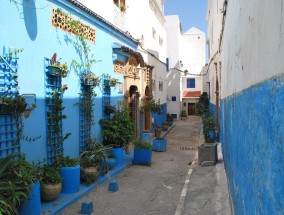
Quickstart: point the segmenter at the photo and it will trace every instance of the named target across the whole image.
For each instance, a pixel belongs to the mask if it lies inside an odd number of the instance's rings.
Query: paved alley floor
[[[175,121],[176,126],[172,129],[166,137],[168,140],[167,152],[153,152],[152,163],[151,167],[145,166],[131,166],[114,178],[118,181],[119,190],[116,192],[108,192],[108,183],[101,185],[64,210],[59,214],[66,215],[80,214],[80,208],[83,201],[88,200],[92,201],[94,208],[94,215],[177,215],[182,214],[186,215],[193,214],[208,215],[223,214],[229,215],[230,209],[227,189],[226,178],[223,167],[221,163],[213,167],[199,167],[195,162],[199,141],[201,121],[200,117],[192,116],[185,120]],[[189,179],[189,183],[186,182],[189,176],[188,172],[192,172]],[[227,201],[226,205],[221,201]]]

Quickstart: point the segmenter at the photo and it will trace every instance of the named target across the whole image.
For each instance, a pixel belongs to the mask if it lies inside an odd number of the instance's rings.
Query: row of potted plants
[[[58,54],[54,53],[47,68],[49,75],[55,76],[59,76],[63,78],[67,77],[69,71],[68,68],[67,63],[61,63],[60,60],[61,59],[57,60],[57,55]],[[100,81],[101,83],[101,78],[97,76],[92,72],[88,69],[89,70],[84,70],[78,73],[81,78],[82,83],[87,86],[99,86]],[[119,80],[115,78],[109,77],[104,83],[105,86],[106,84],[110,87],[115,87],[119,82]],[[71,65],[74,67],[80,67],[80,70],[82,65],[78,65],[78,63],[73,60]],[[79,68],[75,68],[76,72]]]

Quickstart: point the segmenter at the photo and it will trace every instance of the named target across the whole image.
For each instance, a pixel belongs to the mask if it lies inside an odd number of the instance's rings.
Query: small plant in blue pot
[[[149,165],[150,167],[152,160],[152,146],[151,142],[144,140],[135,140],[134,143],[134,155],[133,164]]]
[[[68,156],[64,157],[65,156],[57,156],[53,165],[53,166],[58,167],[62,178],[62,191],[60,192],[69,194],[71,193],[75,193],[79,191],[80,183],[80,169],[79,160],[76,158],[72,158]]]
[[[157,137],[153,139],[153,143],[152,150],[155,151],[162,152],[166,151],[167,143],[167,139],[165,138]]]

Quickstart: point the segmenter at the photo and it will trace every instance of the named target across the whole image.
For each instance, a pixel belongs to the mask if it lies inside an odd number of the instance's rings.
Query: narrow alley
[[[81,205],[83,201],[88,200],[92,201],[95,214],[106,215],[157,215],[161,214],[165,215],[182,214],[211,214],[209,213],[194,213],[194,211],[199,212],[205,202],[211,202],[205,199],[208,194],[208,189],[216,189],[216,178],[210,169],[216,169],[218,165],[213,167],[198,167],[198,164],[194,165],[198,170],[193,172],[198,175],[193,176],[193,188],[189,182],[188,191],[195,195],[190,197],[182,203],[184,207],[184,212],[178,210],[178,206],[180,203],[181,195],[189,169],[192,167],[192,163],[196,157],[197,149],[199,144],[201,121],[200,117],[195,116],[191,116],[186,120],[175,121],[176,125],[167,136],[168,142],[167,151],[163,153],[159,152],[153,152],[152,166],[132,166],[120,174],[115,178],[118,182],[119,190],[116,192],[108,192],[108,183],[103,184],[92,191],[75,203],[64,210],[61,214],[64,215],[79,214]],[[204,177],[204,174],[209,174],[215,182],[213,185],[207,182],[211,178]],[[202,185],[198,182],[201,180],[205,183],[201,193],[195,193]],[[224,192],[226,198],[228,193]],[[216,206],[211,205],[211,209]],[[226,180],[223,186],[226,186]],[[222,213],[227,215],[230,213]],[[217,213],[213,212],[212,215]]]

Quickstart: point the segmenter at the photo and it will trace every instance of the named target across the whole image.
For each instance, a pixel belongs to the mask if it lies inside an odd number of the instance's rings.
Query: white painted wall
[[[282,0],[269,1],[261,0],[253,0],[249,1],[243,0],[230,0],[228,3],[228,12],[229,16],[226,17],[225,32],[224,30],[223,40],[222,55],[223,63],[222,68],[224,72],[222,75],[222,82],[227,84],[222,86],[222,98],[224,98],[260,82],[272,77],[272,76],[284,73],[284,65],[283,61],[284,55],[284,5]]]
[[[180,44],[181,38],[180,23],[179,16],[177,15],[172,15],[168,16],[165,16],[166,22],[167,43],[167,57],[169,58],[169,62],[170,68],[174,68],[181,69],[180,60]]]
[[[205,64],[205,48],[206,44],[205,33],[193,27],[187,31],[181,36],[180,57],[182,61],[183,65],[182,70],[188,70],[190,73],[195,74],[200,74],[202,68]]]
[[[208,0],[208,5],[207,10],[206,19],[208,26],[208,54],[209,58],[208,60],[209,64],[205,71],[202,73],[204,74],[207,72],[207,74],[205,78],[206,82],[210,82],[210,93],[208,90],[208,84],[203,82],[203,86],[205,86],[207,90],[208,94],[210,94],[210,102],[216,105],[216,78],[219,82],[219,95],[221,96],[220,88],[222,83],[221,80],[222,73],[220,64],[221,60],[221,53],[219,50],[220,42],[220,34],[222,29],[223,11],[224,0]],[[217,78],[216,75],[216,69],[217,71]],[[209,66],[208,73],[207,70]],[[215,63],[217,66],[216,68]]]
[[[163,16],[155,16],[158,14],[163,15],[163,4],[164,0],[146,0],[142,1],[132,0],[126,0],[126,11],[122,13],[119,9],[113,2],[113,0],[103,0],[105,1],[97,0],[80,0],[80,2],[122,30],[130,33],[132,37],[138,40],[142,43],[142,47],[138,47],[138,51],[142,54],[144,61],[148,64],[154,66],[153,79],[157,78],[156,83],[160,81],[164,81],[164,90],[161,92],[154,91],[155,99],[160,99],[161,103],[166,102],[167,91],[166,72],[166,68],[165,64],[166,60],[166,47],[167,43],[166,38],[165,21]],[[159,8],[162,12],[156,14],[150,7],[151,2]],[[153,38],[153,28],[156,32],[156,36]],[[164,42],[160,43],[160,39]]]
[[[167,99],[168,97],[168,113],[173,114],[177,114],[177,119],[179,119],[180,110],[181,106],[181,100],[180,87],[181,72],[175,69],[173,69],[167,73],[168,87],[168,94]],[[172,96],[176,96],[176,101],[172,101]]]

